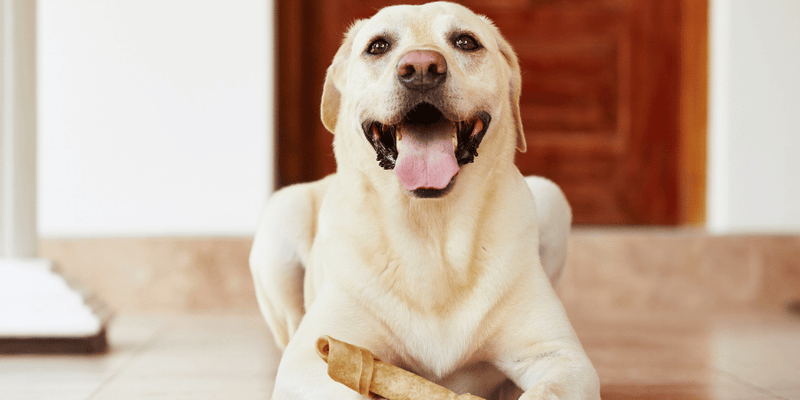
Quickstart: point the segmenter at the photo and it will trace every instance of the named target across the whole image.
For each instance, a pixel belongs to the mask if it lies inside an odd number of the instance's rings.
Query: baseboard
[[[40,241],[40,254],[57,262],[65,271],[74,276],[106,302],[115,312],[126,311],[183,311],[225,309],[257,309],[257,304],[248,262],[252,240],[248,238],[91,238],[69,239],[46,238]]]
[[[636,228],[632,229],[576,229],[571,236],[567,270],[557,290],[565,304],[574,309],[617,308],[703,309],[751,305],[781,307],[800,296],[800,236],[783,235],[779,236],[715,236],[696,230]],[[46,239],[41,242],[41,255],[54,260],[108,303],[114,311],[141,310],[186,311],[216,309],[257,309],[248,260],[252,240],[247,238],[99,238],[95,239]]]
[[[728,236],[710,235],[700,230],[635,228],[637,229],[576,229],[571,236],[567,270],[559,289],[562,300],[570,306],[587,309],[600,308],[688,309],[703,310],[744,306],[783,307],[800,297],[800,235],[744,235]]]

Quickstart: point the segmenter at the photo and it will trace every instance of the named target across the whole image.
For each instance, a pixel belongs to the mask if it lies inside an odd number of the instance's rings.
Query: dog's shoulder
[[[305,265],[317,229],[320,207],[326,192],[335,178],[335,173],[325,178],[314,182],[291,185],[276,191],[267,201],[259,221],[250,258],[251,265],[257,264],[260,258],[281,256],[276,254],[264,254],[272,251],[291,251],[297,253],[278,258],[284,258],[297,255]]]

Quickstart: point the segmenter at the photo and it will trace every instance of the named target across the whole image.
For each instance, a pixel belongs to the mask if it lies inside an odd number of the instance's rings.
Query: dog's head
[[[516,55],[489,20],[457,4],[438,2],[419,6],[396,6],[383,9],[370,19],[357,21],[350,29],[328,70],[323,93],[321,112],[324,125],[337,135],[336,145],[337,161],[340,165],[353,157],[352,153],[372,147],[371,158],[378,158],[367,167],[378,170],[392,170],[406,192],[416,197],[442,197],[450,191],[465,165],[473,163],[486,147],[493,158],[513,160],[514,146],[524,152],[525,144],[519,113],[520,73]]]

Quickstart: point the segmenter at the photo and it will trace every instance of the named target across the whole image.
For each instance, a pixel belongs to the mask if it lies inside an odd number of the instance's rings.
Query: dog
[[[250,259],[259,306],[283,354],[276,377],[273,399],[355,399],[363,397],[326,376],[326,365],[314,351],[316,339],[325,334],[367,349],[384,361],[404,368],[457,392],[488,398],[559,399],[599,399],[599,378],[578,339],[553,288],[563,270],[572,211],[559,187],[542,177],[523,177],[513,162],[516,151],[526,151],[519,109],[521,74],[515,53],[490,20],[456,4],[438,2],[417,6],[392,6],[352,25],[326,73],[320,114],[325,127],[333,133],[337,172],[317,182],[293,185],[276,192],[268,201],[257,228]]]

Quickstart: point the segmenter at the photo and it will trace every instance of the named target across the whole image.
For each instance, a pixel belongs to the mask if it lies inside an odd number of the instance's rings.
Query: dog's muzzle
[[[467,119],[459,121],[450,121],[436,106],[422,101],[405,114],[399,123],[391,125],[371,120],[364,121],[362,128],[366,137],[376,152],[379,165],[386,170],[394,170],[403,187],[418,197],[440,197],[449,192],[461,167],[473,161],[478,154],[478,148],[491,122],[491,117],[488,112],[482,111]]]

